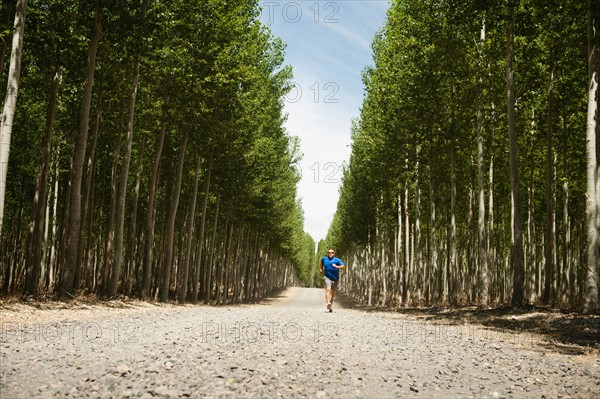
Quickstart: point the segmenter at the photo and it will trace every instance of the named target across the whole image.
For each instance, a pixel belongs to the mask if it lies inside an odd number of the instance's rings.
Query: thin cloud
[[[345,27],[344,24],[338,23],[325,23],[324,26],[331,30],[335,32],[339,35],[345,38],[351,44],[353,49],[356,50],[354,46],[358,45],[363,50],[370,54],[371,49],[370,46],[370,38],[366,38],[356,33],[352,30]]]

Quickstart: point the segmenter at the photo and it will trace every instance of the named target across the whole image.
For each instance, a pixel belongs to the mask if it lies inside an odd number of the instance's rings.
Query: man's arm
[[[335,265],[333,266],[340,270],[345,269],[345,266],[344,262],[340,259],[338,259],[339,261],[338,265]]]
[[[320,273],[323,274],[323,270],[324,264],[323,266],[323,261],[324,260],[320,259]]]

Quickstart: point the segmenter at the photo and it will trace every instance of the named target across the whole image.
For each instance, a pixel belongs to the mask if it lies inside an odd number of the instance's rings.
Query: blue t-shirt
[[[339,270],[333,266],[334,264],[340,266],[344,265],[343,261],[336,257],[330,259],[325,255],[321,260],[323,264],[324,268],[324,275],[331,280],[337,281],[339,277]]]

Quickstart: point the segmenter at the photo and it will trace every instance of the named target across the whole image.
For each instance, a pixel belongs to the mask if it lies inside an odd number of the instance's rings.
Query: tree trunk
[[[253,256],[253,252],[255,245],[252,239],[253,233],[251,230],[248,233],[248,244],[245,251],[243,275],[244,282],[243,289],[243,303],[249,303],[250,287],[250,283],[249,283],[251,271],[251,260]],[[257,237],[255,235],[254,241],[257,241]]]
[[[204,300],[205,304],[209,304],[211,299],[212,293],[213,262],[214,258],[216,237],[217,233],[218,219],[220,202],[221,194],[217,193],[216,206],[214,218],[213,229],[211,240],[209,256],[205,271],[207,273],[207,277],[205,281],[205,296]],[[216,275],[215,278],[216,281]]]
[[[50,255],[46,287],[48,291],[53,291],[54,287],[56,270],[58,237],[58,219],[57,215],[59,187],[59,178],[60,174],[59,169],[60,162],[57,160],[60,156],[60,146],[57,150],[54,172],[54,186],[52,220],[52,238],[50,250]]]
[[[599,92],[598,87],[598,64],[600,60],[597,43],[600,36],[599,30],[600,26],[600,0],[588,0],[588,100],[586,142],[586,165],[587,169],[586,190],[586,222],[587,238],[586,242],[587,258],[587,275],[584,314],[594,311],[598,308],[598,289],[597,285],[598,275],[598,222],[597,218],[598,206],[598,200],[596,190],[596,184],[598,184],[598,173],[596,139],[596,128],[598,112],[597,100]]]
[[[46,200],[44,213],[45,217],[43,230],[42,247],[40,259],[41,268],[40,279],[40,284],[43,286],[47,276],[47,258],[49,238],[50,220],[50,196],[46,194]]]
[[[101,296],[108,296],[109,282],[109,273],[111,269],[110,265],[112,260],[114,248],[114,227],[116,219],[117,197],[118,161],[122,143],[122,137],[119,131],[116,148],[114,153],[111,180],[110,205],[106,238],[105,245],[105,249],[104,264],[102,269],[101,290]]]
[[[138,270],[139,262],[136,262],[138,245],[139,241],[137,223],[137,218],[141,180],[143,169],[143,161],[146,139],[145,134],[141,139],[138,150],[138,155],[139,161],[134,192],[134,196],[131,214],[131,219],[129,231],[129,241],[127,254],[129,254],[127,266],[127,274],[125,277],[126,290],[125,292],[129,297],[132,293],[134,279],[137,285],[139,285],[139,279]]]
[[[168,298],[171,279],[171,274],[173,259],[173,251],[174,233],[177,209],[180,196],[181,183],[182,179],[188,135],[183,133],[182,142],[179,151],[179,157],[177,175],[175,180],[173,183],[172,193],[170,198],[171,204],[168,217],[166,229],[166,246],[163,270],[162,283],[160,288],[159,297],[159,302],[166,302]]]
[[[456,157],[454,145],[454,139],[452,136],[452,144],[450,149],[451,163],[451,190],[450,227],[450,241],[449,245],[450,249],[450,263],[449,268],[450,280],[452,283],[451,293],[450,294],[451,304],[456,305],[458,302],[458,283],[460,280],[459,275],[459,271],[457,268],[457,247],[456,243],[457,239],[456,234],[457,230],[456,223],[456,199],[457,189],[456,182],[457,178],[456,173]]]
[[[223,271],[224,265],[222,259],[219,255],[221,255],[221,250],[225,243],[227,235],[228,229],[228,225],[229,221],[226,216],[224,226],[217,231],[216,229],[215,232],[219,238],[218,242],[215,249],[211,254],[211,264],[214,264],[215,276],[215,303],[217,306],[220,305],[222,287],[223,275]],[[217,237],[213,237],[213,241],[214,239]]]
[[[488,270],[490,266],[494,265],[497,272],[499,267],[496,261],[495,231],[494,222],[494,157],[495,153],[494,149],[495,141],[495,135],[494,122],[491,123],[489,136],[490,150],[488,180],[489,187],[488,200],[488,246],[487,244],[488,252]],[[492,121],[495,121],[495,106],[492,102]],[[499,273],[495,272],[496,280],[498,280]]]
[[[233,264],[233,273],[234,283],[233,296],[232,300],[234,304],[238,304],[240,302],[241,284],[242,279],[243,275],[240,261],[244,247],[244,243],[248,241],[244,238],[249,235],[245,233],[246,231],[243,226],[238,234],[237,247]]]
[[[526,280],[524,288],[524,296],[529,303],[535,302],[535,296],[538,291],[538,284],[536,284],[536,278],[541,270],[539,262],[537,262],[537,233],[535,221],[536,210],[535,205],[535,157],[531,156],[529,158],[530,162],[529,169],[530,174],[529,178],[528,193],[527,199],[528,199],[527,235],[524,246],[525,250],[525,272]],[[535,108],[532,112],[530,148],[534,148],[535,138]],[[541,293],[541,284],[539,287]]]
[[[31,274],[26,289],[27,294],[32,295],[36,295],[38,289],[43,260],[42,255],[44,232],[45,215],[47,198],[48,174],[49,170],[54,120],[58,96],[58,92],[60,81],[60,69],[58,66],[52,80],[51,91],[47,113],[45,134],[40,162],[40,167],[36,187],[32,216],[32,226],[31,245],[28,251],[28,258],[32,263],[26,266],[26,270],[31,270]]]
[[[233,223],[230,223],[229,231],[226,242],[227,242],[225,253],[223,260],[224,268],[225,268],[224,275],[224,282],[223,295],[221,305],[227,304],[228,299],[230,272],[231,267],[230,266],[232,256],[231,252],[232,244],[234,237],[234,227]]]
[[[148,191],[148,198],[145,228],[146,234],[144,252],[142,286],[140,296],[140,300],[146,300],[149,294],[151,281],[151,277],[153,258],[154,236],[155,205],[160,162],[168,123],[167,121],[170,98],[167,94],[164,102],[161,124],[161,128],[154,158]]]
[[[77,261],[78,246],[80,237],[81,209],[81,187],[89,124],[89,115],[91,102],[97,51],[101,30],[101,17],[100,0],[95,0],[95,14],[93,31],[89,46],[87,69],[82,99],[78,132],[73,159],[68,216],[66,255],[66,263],[61,278],[59,290],[59,298],[63,300],[74,297],[74,280],[75,270],[78,266]]]
[[[568,169],[567,140],[568,138],[566,126],[566,117],[563,115],[563,182],[562,186],[563,202],[563,209],[562,228],[561,232],[562,236],[562,262],[564,291],[567,295],[566,299],[570,302],[574,301],[575,297],[572,295],[575,290],[571,289],[574,278],[572,271],[569,253],[570,253],[570,220],[568,212],[569,206],[569,190]]]
[[[479,88],[479,98],[477,104],[477,127],[478,149],[478,246],[479,283],[478,300],[480,306],[487,306],[489,294],[488,293],[488,261],[487,244],[485,230],[486,225],[484,184],[483,183],[484,175],[483,171],[484,167],[483,118],[482,104],[483,100],[483,49],[480,49],[480,55]],[[483,20],[481,29],[479,46],[483,46],[485,39],[485,20]]]
[[[417,159],[415,167],[415,247],[414,251],[415,257],[415,265],[414,269],[416,276],[416,280],[415,299],[417,306],[421,306],[422,272],[421,228],[420,223],[420,190],[419,149],[417,147]]]
[[[93,241],[94,211],[93,203],[94,199],[94,193],[96,165],[96,159],[98,136],[101,119],[102,92],[99,92],[97,100],[97,109],[95,125],[93,132],[92,144],[90,150],[87,163],[87,178],[84,185],[82,203],[82,221],[80,225],[80,238],[78,252],[78,259],[77,264],[86,266],[89,255],[84,258],[84,251],[89,245]],[[74,286],[79,287],[80,274],[81,268],[77,267],[74,279]],[[87,243],[84,233],[86,225],[88,226]]]
[[[193,290],[192,294],[193,296],[193,302],[196,303],[199,297],[198,286],[201,278],[203,283],[205,283],[207,277],[206,272],[207,267],[202,257],[205,237],[206,216],[208,205],[211,175],[212,173],[212,156],[211,156],[205,178],[204,187],[204,196],[202,214],[200,225],[200,230],[198,239],[199,241],[195,270]],[[202,284],[202,294],[206,286],[206,285]],[[200,267],[204,264],[204,268]]]
[[[121,167],[121,171],[119,181],[119,187],[117,191],[116,227],[114,240],[115,244],[114,248],[115,254],[114,260],[112,266],[111,278],[108,293],[108,297],[113,298],[116,296],[123,257],[123,240],[125,220],[125,210],[128,180],[133,138],[133,127],[135,111],[135,106],[138,87],[140,62],[137,59],[133,73],[131,91],[129,96],[128,109],[128,118],[126,136],[125,151]]]
[[[513,218],[513,290],[511,300],[511,305],[518,308],[524,304],[524,260],[523,237],[520,189],[520,183],[518,171],[517,141],[516,132],[515,88],[514,77],[514,7],[515,9],[514,0],[508,0],[507,7],[507,17],[508,21],[507,30],[507,63],[506,67],[507,83],[507,112],[509,141],[510,175],[512,196]]]
[[[549,82],[548,104],[547,127],[547,138],[546,165],[547,169],[546,194],[546,212],[545,245],[544,288],[542,299],[544,304],[549,304],[552,296],[552,285],[554,274],[553,254],[554,250],[554,236],[553,232],[554,224],[554,195],[553,191],[554,179],[553,148],[552,140],[553,132],[552,122],[553,118],[554,94],[554,62],[552,57],[552,63]]]
[[[474,203],[475,199],[474,184],[474,177],[472,174],[468,180],[472,183],[468,185],[468,202],[467,223],[465,227],[466,248],[461,249],[465,254],[466,263],[465,267],[466,275],[463,280],[465,285],[465,291],[467,295],[467,303],[475,302],[478,297],[478,292],[477,285],[478,281],[477,254],[473,252],[478,248],[474,243],[476,239],[476,235],[474,217]],[[469,164],[474,164],[472,159]],[[471,172],[473,172],[473,168],[471,168]]]
[[[396,280],[397,290],[395,299],[398,301],[398,305],[403,305],[404,303],[403,296],[405,287],[404,282],[405,282],[404,273],[405,267],[404,260],[403,221],[402,198],[401,192],[399,190],[397,198],[397,208],[398,228],[397,237],[396,260]]]
[[[18,88],[20,76],[23,41],[25,26],[27,0],[18,0],[16,10],[9,71],[6,95],[1,119],[0,132],[0,239],[2,234],[7,173],[11,138],[14,116],[16,111]]]
[[[261,271],[261,265],[263,261],[263,256],[265,251],[261,250],[261,244],[262,240],[259,235],[257,243],[254,264],[253,262],[252,268],[251,279],[250,284],[251,282],[251,295],[250,297],[251,301],[255,301],[257,297],[257,294],[259,290],[259,286],[261,282],[259,278]],[[373,271],[373,268],[369,269]]]
[[[187,243],[182,264],[183,271],[181,287],[179,298],[179,303],[184,303],[187,297],[189,271],[191,260],[191,251],[193,240],[194,224],[198,191],[200,168],[200,162],[201,158],[197,154],[196,160],[194,184],[194,188],[192,194],[187,226],[188,228],[186,236]]]
[[[231,224],[229,218],[225,217],[225,223],[222,229],[222,236],[219,245],[219,250],[215,252],[216,260],[216,305],[218,306],[223,304],[223,299],[225,287],[225,274],[227,255],[227,249],[229,237],[230,228]]]

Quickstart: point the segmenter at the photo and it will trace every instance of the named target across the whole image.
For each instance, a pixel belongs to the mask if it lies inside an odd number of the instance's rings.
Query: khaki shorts
[[[337,290],[338,281],[336,280],[332,280],[327,277],[324,277],[326,287],[330,287],[333,291]]]

